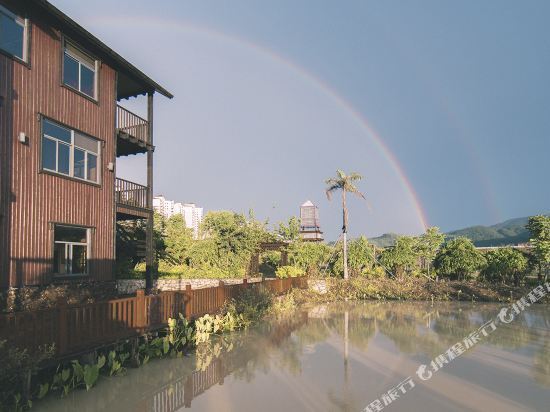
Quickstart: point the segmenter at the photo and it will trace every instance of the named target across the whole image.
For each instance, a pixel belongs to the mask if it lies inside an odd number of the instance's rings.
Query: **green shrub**
[[[248,288],[241,291],[237,298],[232,300],[226,304],[224,312],[230,312],[234,314],[242,315],[241,319],[243,327],[262,318],[267,312],[272,303],[273,298],[271,294],[256,288]]]
[[[23,393],[28,379],[39,370],[41,363],[52,356],[54,350],[53,346],[45,346],[41,347],[34,353],[30,353],[26,350],[22,350],[7,344],[6,340],[0,340],[0,411],[4,411],[21,410],[32,405],[32,403],[23,405]]]
[[[315,276],[320,275],[328,263],[329,260],[334,251],[334,248],[322,242],[308,242],[298,241],[291,244],[288,249],[289,255],[289,260],[290,264],[301,269],[309,275]]]
[[[303,276],[304,274],[304,270],[300,268],[292,266],[281,266],[283,267],[279,267],[276,271],[276,274],[277,278],[281,278],[281,279],[293,277]]]
[[[294,297],[293,293],[289,293],[285,295],[274,300],[271,308],[271,312],[276,316],[284,316],[289,314],[295,311],[297,307]]]
[[[482,271],[482,276],[485,280],[505,283],[512,282],[518,287],[525,276],[528,264],[528,260],[520,251],[510,248],[491,250],[485,256],[487,263],[486,267]]]

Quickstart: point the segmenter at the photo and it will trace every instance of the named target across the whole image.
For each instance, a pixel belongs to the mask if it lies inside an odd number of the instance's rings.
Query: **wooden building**
[[[172,99],[171,94],[59,10],[45,0],[0,0],[0,288],[48,284],[72,279],[101,281],[114,280],[116,219],[147,219],[147,267],[150,275],[152,267],[153,113],[153,97],[156,92]],[[147,158],[147,187],[116,178],[116,157],[143,153]],[[120,100],[146,95],[148,112],[147,120],[119,106]]]
[[[305,241],[309,241],[318,242],[323,241],[323,233],[320,228],[320,224],[318,207],[314,205],[311,201],[308,200],[300,206],[300,234],[301,238]]]

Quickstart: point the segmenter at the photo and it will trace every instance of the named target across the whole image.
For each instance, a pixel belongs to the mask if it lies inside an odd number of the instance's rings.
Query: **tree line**
[[[270,275],[290,273],[294,275],[305,273],[315,276],[344,277],[343,245],[339,242],[335,244],[302,241],[299,234],[300,222],[296,216],[270,229],[267,221],[258,221],[251,212],[247,215],[227,211],[213,211],[206,214],[200,229],[198,238],[194,240],[192,230],[187,228],[181,214],[166,218],[155,214],[154,234],[156,254],[155,258],[157,270],[162,276],[177,277],[201,277],[222,278],[247,276],[251,257],[258,252],[262,242],[285,241],[289,268],[279,268],[280,253],[276,252],[266,252],[261,255],[261,268]],[[527,226],[531,234],[531,250],[522,251],[509,247],[481,252],[466,238],[446,239],[436,226],[429,228],[420,236],[399,236],[392,247],[380,248],[371,243],[363,236],[348,241],[347,264],[350,276],[373,277],[424,277],[432,279],[481,280],[490,282],[520,285],[528,273],[535,272],[540,280],[547,279],[550,266],[550,216],[532,216]],[[119,232],[130,234],[128,241],[120,240],[118,266],[121,275],[132,273],[138,276],[143,269],[142,259],[132,248],[132,239],[139,238],[144,229],[138,225],[124,227]]]

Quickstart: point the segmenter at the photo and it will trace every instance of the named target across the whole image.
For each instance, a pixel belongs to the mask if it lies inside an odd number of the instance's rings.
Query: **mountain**
[[[375,245],[378,247],[386,247],[393,246],[395,243],[396,238],[400,235],[393,233],[387,233],[380,236],[373,238],[368,239],[370,243]]]
[[[501,223],[490,226],[473,226],[453,231],[446,233],[447,238],[466,237],[470,239],[477,246],[492,246],[511,245],[528,242],[530,237],[529,231],[525,228],[528,222],[528,217],[521,217],[507,220]],[[379,247],[383,247],[392,246],[395,242],[395,240],[398,235],[393,233],[389,233],[373,238],[369,239],[369,241]]]
[[[528,217],[522,217],[508,220],[491,226],[474,226],[446,233],[449,238],[453,238],[461,236],[469,238],[477,246],[493,246],[510,245],[528,242],[530,237],[529,231],[525,227],[528,222]]]

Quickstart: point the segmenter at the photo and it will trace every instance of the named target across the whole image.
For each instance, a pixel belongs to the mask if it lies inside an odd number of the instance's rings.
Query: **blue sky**
[[[329,239],[337,238],[341,217],[338,202],[325,200],[323,180],[340,168],[360,172],[367,178],[360,185],[372,205],[372,211],[359,198],[350,205],[350,232],[372,236],[386,232],[417,233],[422,230],[422,213],[428,223],[449,230],[475,224],[492,224],[504,219],[549,211],[550,141],[550,2],[544,1],[286,1],[109,1],[81,2],[57,0],[53,3],[177,95],[172,101],[158,97],[155,116],[155,192],[180,201],[194,201],[207,209],[255,210],[257,217],[269,219],[271,225],[298,212],[298,205],[309,198],[319,205],[323,229]],[[145,175],[144,156],[118,160],[121,176],[143,182]],[[127,102],[130,108],[141,111],[143,101]]]

